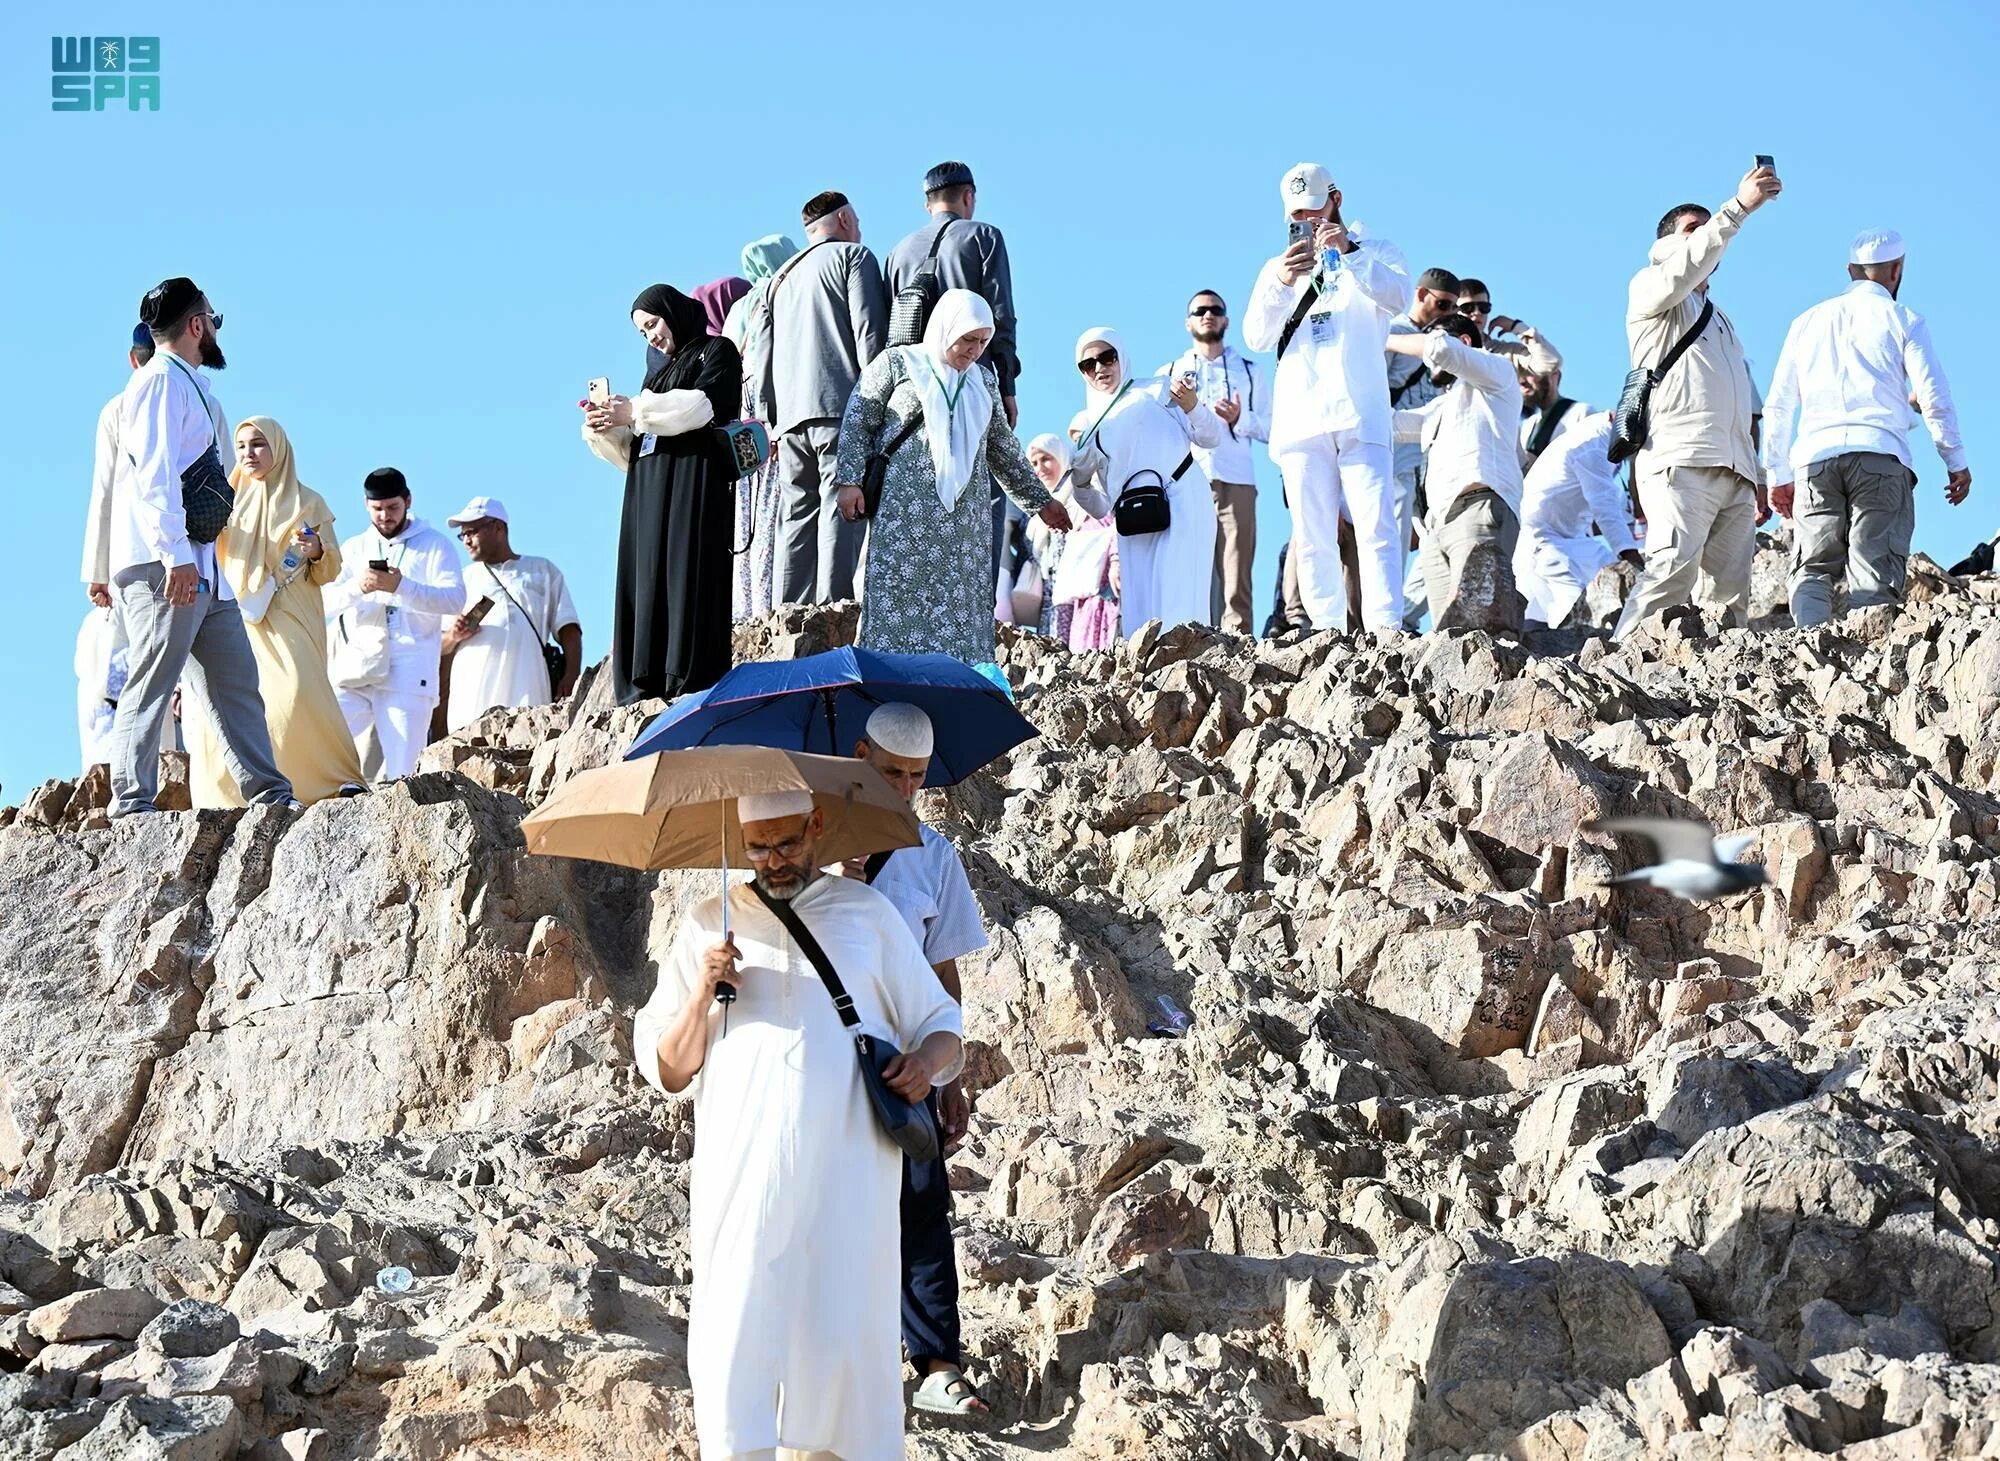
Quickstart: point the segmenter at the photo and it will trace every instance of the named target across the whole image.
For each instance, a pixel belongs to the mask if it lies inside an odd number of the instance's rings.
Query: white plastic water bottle
[[[390,1265],[379,1270],[376,1279],[376,1286],[381,1292],[391,1295],[399,1295],[409,1292],[413,1286],[414,1276],[408,1268],[398,1265]]]

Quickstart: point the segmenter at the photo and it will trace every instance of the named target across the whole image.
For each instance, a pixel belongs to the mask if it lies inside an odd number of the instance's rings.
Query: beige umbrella
[[[586,859],[645,869],[742,866],[745,859],[734,799],[744,795],[792,791],[810,791],[826,822],[819,850],[822,865],[920,844],[920,825],[913,811],[871,765],[856,759],[825,756],[762,746],[728,745],[664,752],[583,772],[570,779],[521,823],[529,852]]]

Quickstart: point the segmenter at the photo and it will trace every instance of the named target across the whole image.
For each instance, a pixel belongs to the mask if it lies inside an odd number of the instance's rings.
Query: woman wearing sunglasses
[[[1151,619],[1167,625],[1208,620],[1218,519],[1209,485],[1190,448],[1218,446],[1223,428],[1209,407],[1199,402],[1192,376],[1133,379],[1119,333],[1103,326],[1086,331],[1077,343],[1075,359],[1086,386],[1086,404],[1071,426],[1079,434],[1074,479],[1101,491],[1121,520],[1118,550],[1121,631],[1129,638]],[[1164,531],[1127,532],[1131,517],[1116,510],[1118,502],[1151,489],[1164,491],[1169,511]]]

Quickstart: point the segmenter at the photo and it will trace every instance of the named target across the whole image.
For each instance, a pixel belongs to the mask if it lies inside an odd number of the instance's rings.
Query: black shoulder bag
[[[219,458],[219,434],[214,426],[208,398],[191,371],[171,356],[169,362],[187,376],[210,419],[212,438],[208,448],[181,473],[180,481],[187,536],[194,543],[213,544],[229,523],[235,503],[235,489]]]
[[[867,458],[864,465],[861,487],[864,499],[862,513],[863,517],[873,519],[879,510],[890,460],[922,424],[922,415],[920,409],[887,444]]]
[[[897,292],[891,304],[887,335],[887,346],[915,345],[921,342],[931,314],[942,292],[938,275],[937,256],[942,240],[952,223],[960,220],[951,215],[940,226],[924,263],[916,270],[907,284]]]
[[[1126,481],[1113,505],[1113,519],[1117,534],[1127,537],[1164,532],[1171,526],[1172,517],[1168,484],[1179,481],[1195,461],[1191,451],[1166,481],[1154,469],[1143,469]]]
[[[853,1039],[864,1087],[884,1133],[914,1162],[935,1161],[940,1151],[939,1132],[926,1103],[909,1101],[891,1089],[883,1078],[883,1069],[900,1054],[892,1046],[860,1031],[859,1017],[827,955],[789,902],[770,897],[754,882],[751,889],[786,929],[815,969],[832,998],[839,1017]]]
[[[1702,309],[1691,327],[1653,368],[1639,367],[1628,374],[1613,414],[1613,431],[1606,455],[1612,463],[1621,462],[1637,454],[1650,434],[1650,398],[1653,390],[1703,332],[1715,312],[1712,298],[1705,301]]]
[[[497,573],[488,567],[488,576],[538,639],[547,670],[552,699],[567,667],[567,653],[558,641],[543,638],[539,627],[526,614]]]

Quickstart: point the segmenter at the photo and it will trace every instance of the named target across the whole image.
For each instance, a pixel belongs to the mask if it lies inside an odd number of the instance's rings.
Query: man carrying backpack
[[[976,189],[972,172],[964,162],[946,161],[930,169],[924,177],[925,203],[932,220],[897,244],[886,260],[884,271],[891,308],[890,345],[919,343],[931,304],[946,290],[963,287],[982,296],[992,310],[996,329],[983,357],[996,371],[1008,427],[1018,426],[1016,383],[1020,369],[1010,264],[1003,235],[993,224],[974,221]],[[996,481],[991,490],[993,572],[997,578],[1005,525],[1004,498]]]

